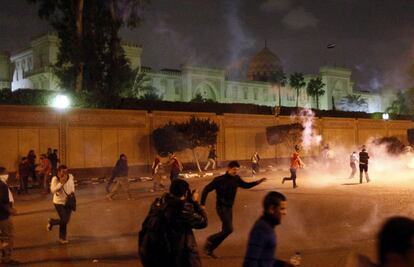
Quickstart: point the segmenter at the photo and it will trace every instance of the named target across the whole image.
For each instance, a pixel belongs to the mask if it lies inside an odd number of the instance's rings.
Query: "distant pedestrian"
[[[52,170],[52,176],[55,176],[57,173],[57,169],[59,161],[60,162],[58,154],[58,150],[54,148],[53,153],[52,153],[48,155],[48,158],[51,164]]]
[[[258,153],[259,152],[254,152],[254,153],[251,159],[252,167],[252,174],[255,175],[258,173],[259,173],[260,165],[259,166],[260,157]]]
[[[127,200],[131,198],[129,190],[128,172],[129,170],[126,154],[121,154],[114,168],[113,173],[115,181],[115,185],[111,188],[110,192],[106,195],[107,199],[112,200],[113,200],[115,195],[119,194],[120,189],[122,188],[127,197]]]
[[[165,187],[162,183],[161,180],[161,176],[159,172],[160,172],[161,162],[160,156],[157,155],[154,159],[151,169],[152,169],[153,183],[153,187],[151,191],[153,192],[158,190],[162,190],[166,188]]]
[[[6,266],[19,264],[19,262],[12,259],[11,258],[14,245],[14,229],[13,222],[10,215],[14,215],[17,213],[14,207],[14,201],[13,196],[9,188],[7,183],[9,175],[4,167],[0,167],[0,235],[1,259],[1,263]]]
[[[32,178],[32,182],[34,185],[37,184],[36,166],[36,155],[34,151],[35,150],[30,150],[28,153],[27,157],[30,168],[30,175]]]
[[[151,210],[142,225],[142,229],[139,233],[139,251],[141,263],[145,267],[201,267],[201,263],[196,241],[194,234],[192,229],[204,229],[207,225],[207,215],[203,208],[198,204],[198,199],[199,195],[197,191],[191,192],[188,183],[181,179],[176,179],[171,182],[169,193],[164,194],[161,198],[157,198],[151,206]]]
[[[351,179],[352,177],[353,179],[357,170],[356,164],[358,163],[358,156],[355,150],[350,156],[350,166],[352,170],[352,171],[349,177]]]
[[[292,154],[290,164],[290,171],[291,175],[292,176],[283,178],[282,183],[282,185],[285,181],[290,180],[294,181],[293,182],[293,188],[297,188],[298,187],[296,183],[297,175],[297,169],[305,166],[301,159],[299,155],[299,148],[297,147],[295,147],[295,152]]]
[[[293,266],[288,263],[274,258],[276,254],[277,244],[277,240],[275,231],[275,227],[281,223],[283,218],[287,212],[287,200],[285,196],[278,192],[272,191],[266,195],[263,201],[263,215],[257,220],[249,234],[247,249],[244,259],[243,267],[274,267]]]
[[[22,157],[22,158],[19,164],[18,169],[16,176],[20,183],[19,193],[28,193],[28,180],[31,171],[30,166],[28,162],[27,157]]]
[[[233,214],[232,210],[238,187],[248,189],[260,184],[266,180],[266,177],[253,182],[244,182],[238,174],[240,166],[237,161],[231,161],[228,165],[227,170],[225,174],[217,177],[205,187],[202,193],[201,202],[202,207],[205,206],[208,193],[214,190],[216,191],[216,211],[222,223],[222,230],[219,232],[208,237],[204,249],[205,253],[214,258],[218,257],[213,252],[233,231]]]
[[[49,189],[49,185],[52,175],[52,168],[51,164],[49,160],[45,154],[42,154],[40,158],[40,166],[39,175],[40,179],[43,183],[43,187],[45,191],[45,193],[49,193],[50,187]]]
[[[66,205],[67,200],[69,195],[75,192],[74,178],[73,175],[68,173],[67,165],[60,165],[57,171],[57,175],[53,177],[51,183],[50,190],[53,195],[53,203],[57,212],[59,216],[59,219],[55,219],[49,218],[47,226],[47,230],[51,231],[54,225],[59,225],[59,241],[62,245],[68,243],[67,234],[67,225],[70,219],[72,211],[72,208]]]
[[[179,159],[178,159],[174,153],[171,153],[170,155],[170,159],[169,163],[171,166],[170,176],[170,180],[172,181],[179,178],[180,171],[181,173],[183,169],[183,166]]]
[[[216,168],[216,162],[217,158],[216,149],[214,146],[211,146],[209,152],[208,157],[208,161],[204,169],[206,172],[210,165],[211,164],[212,166],[212,170],[215,170]]]
[[[365,176],[367,183],[370,182],[369,176],[368,173],[368,164],[369,156],[367,152],[366,153],[366,148],[362,148],[362,150],[359,154],[359,161],[360,179],[360,183],[362,183],[363,177],[363,173],[365,173]]]

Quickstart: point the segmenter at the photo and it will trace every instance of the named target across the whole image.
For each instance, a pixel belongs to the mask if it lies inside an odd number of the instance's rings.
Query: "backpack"
[[[164,198],[156,198],[152,204],[149,213],[142,224],[142,228],[139,233],[138,240],[139,256],[144,267],[151,266],[149,267],[167,266],[173,262],[171,241],[169,239],[169,231],[167,219],[165,215],[165,211],[167,205]]]

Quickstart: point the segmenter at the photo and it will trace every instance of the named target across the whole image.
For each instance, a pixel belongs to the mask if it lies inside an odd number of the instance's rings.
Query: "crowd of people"
[[[219,258],[215,251],[233,231],[233,208],[238,188],[249,189],[267,181],[264,177],[248,183],[239,176],[240,164],[236,161],[229,162],[225,174],[216,177],[204,187],[201,196],[197,190],[191,190],[189,183],[179,177],[184,166],[174,153],[170,153],[167,163],[161,163],[161,156],[156,156],[151,167],[154,182],[152,190],[166,190],[158,169],[164,165],[170,166],[170,189],[152,203],[150,211],[144,221],[139,236],[139,251],[140,259],[144,267],[161,266],[179,267],[184,266],[202,266],[193,229],[202,229],[208,227],[208,217],[205,206],[209,193],[215,191],[216,197],[215,209],[221,222],[221,230],[209,236],[204,243],[203,252],[211,258]],[[19,193],[27,193],[29,177],[33,178],[32,183],[53,194],[53,202],[58,218],[48,218],[46,230],[51,232],[54,226],[59,226],[59,243],[68,244],[67,228],[72,212],[76,209],[75,184],[73,175],[69,173],[67,165],[59,165],[58,150],[48,149],[48,153],[41,154],[39,164],[36,164],[36,153],[31,149],[27,156],[21,159],[16,176],[20,182]],[[244,267],[264,266],[283,267],[300,266],[300,261],[284,261],[274,257],[277,246],[275,227],[280,224],[287,211],[287,197],[280,192],[270,191],[263,197],[263,212],[254,224],[248,236],[247,248],[243,262]],[[379,234],[379,244],[378,249],[380,266],[413,266],[414,258],[412,251],[414,244],[414,221],[408,218],[396,217],[387,221]],[[13,195],[7,183],[8,175],[6,169],[0,167],[0,247],[2,251],[2,263],[11,264],[19,263],[12,259],[13,241],[13,224],[10,217],[16,214]],[[108,200],[114,200],[122,190],[129,200],[130,196],[128,178],[129,172],[127,156],[121,153],[114,167],[106,188]],[[369,156],[364,145],[358,155],[355,151],[350,155],[351,179],[355,176],[357,163],[359,166],[361,184],[365,173],[366,182],[370,182],[368,174],[368,162]],[[297,170],[305,166],[300,156],[300,147],[296,146],[290,158],[290,177],[284,177],[281,182],[292,181],[293,188],[297,188]],[[211,165],[214,170],[217,165],[217,156],[215,147],[211,145],[205,170]],[[260,157],[256,151],[251,158],[253,176],[260,172]],[[359,257],[360,266],[376,266],[364,257]],[[329,151],[323,154],[328,158]]]

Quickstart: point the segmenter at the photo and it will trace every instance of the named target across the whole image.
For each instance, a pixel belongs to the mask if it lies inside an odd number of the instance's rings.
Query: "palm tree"
[[[360,95],[356,95],[350,94],[341,99],[340,103],[341,107],[342,110],[347,111],[365,111],[365,113],[368,109],[368,105],[367,100]]]
[[[304,74],[295,72],[296,73],[291,74],[290,77],[290,86],[294,89],[296,89],[297,96],[296,99],[296,107],[298,107],[299,90],[306,85],[306,81],[305,83],[303,75]]]
[[[286,75],[283,70],[279,70],[276,72],[272,73],[269,79],[269,81],[272,85],[273,88],[273,84],[274,85],[278,87],[278,106],[281,106],[281,87],[284,87],[287,83],[287,79]]]
[[[325,90],[323,89],[325,85],[320,77],[317,78],[313,79],[312,79],[308,82],[307,89],[307,93],[314,98],[316,98],[317,109],[319,110],[319,97],[325,94]]]

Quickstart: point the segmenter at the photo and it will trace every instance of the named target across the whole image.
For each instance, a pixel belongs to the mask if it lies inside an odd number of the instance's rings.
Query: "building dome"
[[[261,51],[254,56],[250,62],[248,70],[248,80],[255,81],[264,81],[264,82],[268,81],[271,76],[271,74],[283,70],[280,59],[265,46]]]

